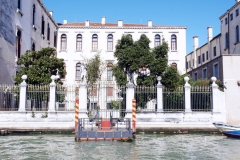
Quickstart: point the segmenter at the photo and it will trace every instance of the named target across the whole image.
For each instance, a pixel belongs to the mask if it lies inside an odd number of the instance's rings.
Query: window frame
[[[207,67],[206,67],[202,69],[202,79],[206,79],[207,77]],[[204,70],[205,72],[205,77],[204,74]]]
[[[206,60],[210,59],[209,58],[208,51],[206,51]]]
[[[158,34],[156,34],[154,38],[154,47],[160,46],[161,44],[161,36]]]
[[[230,21],[234,20],[233,19],[233,13],[231,13],[230,16]]]
[[[235,39],[236,43],[239,43],[239,26],[237,25],[235,29],[235,37],[236,35]]]
[[[225,25],[229,24],[228,23],[228,18],[226,16],[225,21]]]
[[[21,57],[22,41],[22,31],[19,29],[17,29],[16,42],[16,57],[19,58]]]
[[[61,40],[61,49],[63,51],[67,50],[67,35],[66,34],[62,34],[61,37],[60,37],[61,39],[60,40]],[[63,48],[64,45],[63,44],[65,44],[65,48]],[[66,36],[64,37],[64,36]],[[64,39],[64,38],[66,38]]]
[[[217,55],[216,52],[216,46],[214,46],[213,49],[213,56],[215,57]]]
[[[174,34],[172,34],[171,37],[171,50],[173,51],[177,51],[177,36]]]
[[[34,3],[33,5],[33,9],[32,12],[33,10],[32,17],[32,25],[35,26],[36,20],[36,7]]]
[[[50,41],[50,24],[48,22],[47,29],[47,40]]]
[[[76,80],[80,80],[81,78],[82,69],[81,68],[81,64],[79,61],[77,64],[76,62],[75,71],[75,78]]]
[[[217,62],[213,63],[213,76],[215,76],[218,80],[219,78],[219,64],[220,63]],[[217,66],[217,77],[215,74],[216,70],[215,69],[216,64]]]
[[[42,36],[44,36],[45,30],[45,23],[44,16],[42,16],[42,20],[41,25],[42,23],[41,28],[41,32]]]
[[[82,51],[82,34],[77,34],[76,37],[76,51]]]
[[[236,17],[239,15],[239,9],[235,9],[237,10],[235,11]]]
[[[113,65],[110,61],[107,65],[107,81],[113,81],[113,74],[112,67]]]
[[[198,72],[194,72],[193,76],[194,74],[193,79],[195,81],[199,80],[198,79]]]
[[[201,64],[201,55],[199,55],[198,58],[198,64]]]
[[[228,32],[226,32],[225,35],[225,49],[228,49],[229,47],[229,41]]]
[[[113,35],[111,34],[110,33],[107,37],[107,51],[113,52],[111,51],[113,51]]]
[[[92,51],[97,51],[98,49],[98,35],[97,34],[93,34],[92,37]]]
[[[202,62],[205,62],[205,53],[203,53],[202,56]]]
[[[20,11],[22,8],[22,0],[18,0],[17,3],[17,7]]]

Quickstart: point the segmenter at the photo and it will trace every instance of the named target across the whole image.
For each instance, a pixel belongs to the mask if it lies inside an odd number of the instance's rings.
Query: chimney
[[[89,20],[86,20],[85,22],[85,26],[89,26],[90,23]]]
[[[193,44],[194,52],[198,47],[198,36],[194,36],[193,39]]]
[[[213,32],[212,27],[209,27],[207,28],[208,32],[208,41],[211,41],[213,37],[212,38]]]
[[[63,20],[63,24],[67,24],[67,20]]]
[[[123,21],[122,20],[118,20],[118,27],[123,27]]]
[[[148,27],[152,27],[152,20],[149,20],[148,23]]]
[[[49,11],[49,13],[52,17],[53,15],[53,11]]]
[[[102,17],[102,22],[101,20],[102,25],[105,25],[106,21],[106,17]]]

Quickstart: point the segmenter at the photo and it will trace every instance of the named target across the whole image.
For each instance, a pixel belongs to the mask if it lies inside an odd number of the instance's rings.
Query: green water
[[[154,159],[195,159],[197,160],[202,159],[213,159],[236,160],[240,159],[240,139],[232,139],[221,135],[199,134],[169,135],[138,134],[137,139],[133,142],[104,141],[84,142],[74,142],[74,135],[54,135],[41,135],[19,136],[0,136],[0,159],[15,159],[19,160],[24,159],[29,159],[68,160],[89,159],[110,160],[119,159],[128,160],[141,159],[139,160]]]

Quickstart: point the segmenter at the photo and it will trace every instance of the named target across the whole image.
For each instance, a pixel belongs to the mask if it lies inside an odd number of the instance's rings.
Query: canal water
[[[82,159],[113,160],[133,160],[137,159],[141,160],[154,159],[152,160],[163,159],[193,159],[197,160],[202,159],[219,159],[236,160],[240,159],[240,140],[236,139],[228,138],[219,134],[220,135],[200,134],[164,135],[148,134],[138,134],[137,139],[133,142],[104,141],[74,142],[74,135],[67,135],[61,134],[57,135],[49,134],[50,135],[4,136],[0,136],[0,159],[4,160],[9,159],[23,160],[27,159],[56,160],[77,160]]]

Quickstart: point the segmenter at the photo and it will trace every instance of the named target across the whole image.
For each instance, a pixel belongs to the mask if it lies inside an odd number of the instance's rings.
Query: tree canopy
[[[21,56],[17,63],[17,64],[21,66],[20,70],[17,73],[15,79],[14,77],[15,83],[16,84],[20,84],[22,81],[22,75],[26,75],[28,76],[27,81],[28,84],[48,84],[51,82],[51,78],[49,78],[53,75],[60,75],[58,76],[63,77],[66,75],[66,71],[64,67],[64,60],[56,57],[56,52],[54,48],[44,48],[39,51],[31,51],[27,50],[25,54]],[[56,82],[61,84],[60,78],[59,77],[56,81]]]
[[[100,80],[101,80],[102,73],[103,73],[106,67],[106,65],[101,60],[99,53],[97,54],[92,58],[88,60],[87,61],[86,65],[87,69],[87,81],[88,83],[93,85],[95,83]]]
[[[130,35],[123,35],[121,39],[119,40],[118,41],[114,55],[117,59],[117,63],[113,67],[113,74],[118,84],[125,85],[127,81],[127,79],[126,72],[135,73],[138,75],[137,80],[137,85],[145,85],[149,86],[155,84],[157,76],[160,76],[165,70],[167,66],[168,60],[168,55],[167,57],[168,50],[168,46],[167,42],[163,41],[161,45],[156,47],[152,50],[149,45],[150,41],[148,37],[144,34],[140,35],[140,39],[134,42],[131,37]],[[146,68],[150,69],[150,75],[146,76],[141,74],[140,69],[146,69]]]

